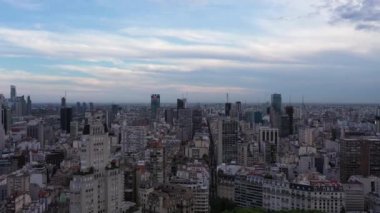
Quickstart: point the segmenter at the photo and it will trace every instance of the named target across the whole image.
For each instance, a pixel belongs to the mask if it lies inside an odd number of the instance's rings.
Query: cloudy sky
[[[190,102],[224,102],[227,91],[233,101],[256,102],[268,101],[271,93],[282,93],[284,99],[299,102],[303,96],[309,102],[380,102],[380,0],[68,0],[0,0],[0,92],[9,97],[9,85],[16,84],[18,94],[31,95],[34,102],[58,102],[67,90],[69,102],[83,101],[104,102],[148,102],[150,93],[160,93],[162,102],[174,102],[177,97],[186,96]]]

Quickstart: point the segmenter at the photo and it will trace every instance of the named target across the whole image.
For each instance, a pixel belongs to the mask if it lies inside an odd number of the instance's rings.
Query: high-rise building
[[[77,102],[76,105],[76,113],[77,115],[82,113],[82,110],[80,102]]]
[[[242,118],[242,105],[240,101],[237,101],[235,105],[236,105],[236,109],[237,117],[240,121]]]
[[[108,162],[110,154],[110,139],[105,131],[105,127],[101,122],[96,120],[91,122],[88,126],[89,130],[88,134],[83,134],[81,141],[81,155],[80,153],[81,161],[81,169],[84,170],[88,169],[92,167],[97,171],[104,169]]]
[[[3,128],[4,132],[4,134],[8,134],[10,128],[11,122],[11,112],[10,108],[7,107],[5,98],[1,93],[0,96],[0,128]]]
[[[1,102],[0,105],[0,150],[3,150],[5,146],[5,130],[3,121],[2,117],[3,119],[3,110],[1,108]]]
[[[354,138],[346,138],[341,140],[340,145],[340,178],[342,182],[346,182],[350,176],[355,175],[360,175],[367,176],[371,175],[380,176],[380,138],[352,137]]]
[[[228,116],[232,116],[231,115],[232,104],[227,102],[226,104],[225,102],[225,116],[230,117]]]
[[[61,99],[61,107],[63,107],[61,108],[66,107],[66,99],[67,98],[63,97]]]
[[[165,112],[165,122],[168,124],[173,125],[173,122],[175,115],[174,109],[166,109]]]
[[[376,132],[380,134],[380,107],[378,107],[377,110],[375,119],[376,131]]]
[[[72,108],[70,107],[64,107],[60,109],[60,124],[61,130],[67,132],[65,133],[70,133],[70,124],[72,120]]]
[[[32,102],[30,96],[27,96],[27,106],[26,113],[27,115],[31,115],[32,111]]]
[[[195,132],[200,131],[202,128],[203,112],[201,108],[200,107],[198,108],[193,109],[192,116],[193,130],[193,134],[194,136]]]
[[[271,97],[271,108],[275,111],[281,113],[282,107],[282,99],[281,94],[272,94]]]
[[[177,109],[185,109],[186,108],[186,104],[187,100],[184,98],[182,99],[177,99]]]
[[[178,137],[182,142],[188,141],[192,139],[193,132],[192,113],[192,109],[178,109],[178,129],[177,134],[178,132]]]
[[[158,115],[160,107],[160,95],[158,94],[152,94],[151,97],[151,119],[154,120],[158,119]]]
[[[271,163],[276,163],[278,158],[279,142],[279,130],[276,128],[260,127],[258,136],[257,140],[259,144],[259,151],[262,155],[266,163],[270,164]]]
[[[227,118],[219,121],[218,128],[218,132],[217,153],[217,160],[218,164],[225,163],[229,163],[233,161],[237,162],[238,157],[237,156],[238,151],[237,150],[237,144],[239,140],[239,124],[237,120]]]
[[[94,105],[91,101],[89,104],[90,110],[92,113],[94,110]]]
[[[27,107],[26,106],[26,102],[24,96],[19,96],[21,97],[16,97],[14,103],[13,101],[14,106],[14,110],[13,112],[16,117],[20,117],[26,115],[26,111]]]
[[[87,105],[84,101],[82,104],[82,113],[84,114],[87,110]]]
[[[285,109],[286,113],[288,117],[289,134],[291,135],[294,134],[294,110],[293,106],[287,106]]]
[[[282,105],[282,101],[281,94],[272,94],[271,97],[271,101],[270,114],[270,118],[271,126],[274,128],[280,128],[281,122]]]
[[[15,100],[17,95],[16,92],[16,86],[12,85],[10,87],[10,97],[11,101],[14,101]]]

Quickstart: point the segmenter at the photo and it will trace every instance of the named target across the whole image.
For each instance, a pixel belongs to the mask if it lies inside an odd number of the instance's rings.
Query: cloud
[[[12,6],[16,8],[27,10],[38,10],[42,8],[42,6],[41,1],[37,0],[0,0],[0,2],[2,2]]]
[[[340,1],[334,0],[336,1],[330,1],[326,4],[326,8],[330,10],[332,14],[333,22],[339,22],[344,21],[352,23],[356,26],[357,29],[364,30],[378,30],[380,27],[380,0],[346,0]]]

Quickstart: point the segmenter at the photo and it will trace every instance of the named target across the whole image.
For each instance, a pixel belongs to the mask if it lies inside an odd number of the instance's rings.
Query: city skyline
[[[225,102],[225,94],[230,93],[232,101],[267,102],[270,94],[278,92],[282,94],[285,102],[291,97],[292,102],[299,103],[305,96],[305,102],[342,103],[380,103],[380,97],[377,93],[380,88],[378,83],[380,63],[377,57],[380,53],[378,0],[342,1],[311,0],[306,2],[298,0],[243,1],[238,3],[227,0],[191,0],[179,1],[169,0],[117,1],[109,2],[101,0],[81,2],[74,2],[35,0],[0,0],[0,92],[8,97],[10,84],[16,85],[18,94],[31,95],[33,103],[56,102],[67,92],[69,102],[90,101],[97,103],[126,102],[148,103],[150,94],[162,94],[162,102],[175,102],[176,98],[186,96],[190,102]]]

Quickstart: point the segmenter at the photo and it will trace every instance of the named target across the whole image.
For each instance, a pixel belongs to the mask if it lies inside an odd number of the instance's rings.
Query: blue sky
[[[163,102],[174,102],[177,97],[186,96],[190,102],[224,102],[227,91],[233,101],[256,102],[269,101],[269,95],[275,92],[282,93],[284,100],[300,101],[302,97],[311,102],[380,102],[380,0],[188,0],[71,0],[0,0],[0,92],[9,97],[9,86],[15,83],[19,94],[31,95],[34,102],[57,101],[67,91],[69,102],[83,101],[104,102],[148,102],[150,93],[160,93]]]

